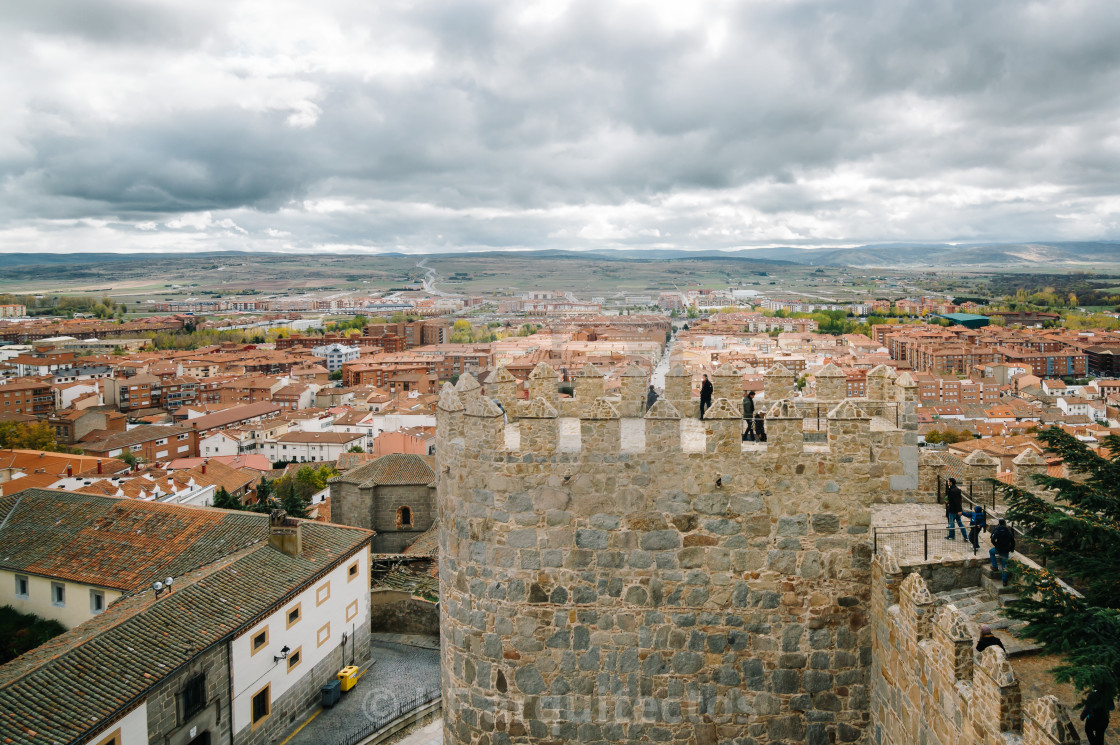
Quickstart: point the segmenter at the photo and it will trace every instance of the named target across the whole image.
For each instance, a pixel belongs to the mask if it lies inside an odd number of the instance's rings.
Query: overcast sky
[[[435,251],[490,248],[726,248],[782,245],[827,246],[894,241],[1003,241],[1120,239],[1120,1],[939,0],[702,2],[698,0],[539,2],[347,0],[166,0],[3,0],[0,25],[0,251],[76,251],[190,249]]]

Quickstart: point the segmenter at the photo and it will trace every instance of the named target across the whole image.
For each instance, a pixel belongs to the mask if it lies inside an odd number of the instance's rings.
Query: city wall
[[[1078,745],[1081,741],[1066,707],[1051,695],[1024,702],[1014,668],[1000,647],[988,647],[980,656],[974,652],[978,629],[951,603],[939,605],[918,568],[902,569],[888,547],[875,554],[872,563],[871,614],[874,639],[871,675],[871,740],[876,745],[1012,745]]]
[[[793,375],[779,366],[766,373],[767,443],[741,442],[738,378],[717,370],[715,403],[702,423],[683,415],[696,403],[685,397],[684,376],[669,371],[665,397],[645,413],[645,374],[624,373],[620,398],[602,397],[602,377],[591,367],[577,375],[574,400],[559,401],[555,372],[541,364],[529,379],[529,402],[518,402],[514,383],[500,368],[487,382],[486,395],[468,374],[442,392],[437,415],[444,721],[446,742],[479,744],[556,742],[807,743],[859,742],[871,722],[869,671],[872,657],[870,507],[873,502],[917,500],[916,384],[882,367],[868,375],[868,398],[844,400],[844,374],[830,366],[818,375],[816,399],[793,398]]]

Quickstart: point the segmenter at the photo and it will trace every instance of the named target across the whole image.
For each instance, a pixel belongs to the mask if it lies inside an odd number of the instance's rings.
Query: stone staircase
[[[1017,597],[1014,586],[1003,587],[1000,572],[985,571],[981,576],[981,585],[945,591],[932,596],[938,606],[951,603],[977,627],[975,634],[979,635],[978,624],[988,624],[1003,643],[1009,657],[1032,654],[1040,650],[1039,646],[1030,639],[1018,636],[1018,632],[1026,623],[1011,619],[1003,615],[1003,608]]]

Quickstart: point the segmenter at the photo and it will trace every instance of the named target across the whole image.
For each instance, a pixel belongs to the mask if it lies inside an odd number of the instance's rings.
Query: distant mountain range
[[[843,265],[858,267],[892,267],[906,269],[932,268],[975,269],[1089,269],[1096,265],[1120,266],[1120,242],[1042,242],[1028,243],[956,245],[916,244],[875,245],[844,249],[762,249],[751,253],[768,258],[779,258],[804,264]]]
[[[762,263],[848,266],[860,268],[933,269],[1008,271],[1056,271],[1095,270],[1120,271],[1120,242],[1037,242],[954,245],[944,244],[879,244],[840,249],[806,249],[786,247],[724,251],[710,250],[635,249],[571,251],[549,249],[533,253],[541,258],[574,259],[585,256],[603,260],[731,259]],[[64,254],[39,253],[0,253],[0,268],[22,266],[92,264],[162,258],[165,254],[82,253]],[[270,254],[238,252],[188,253],[191,258],[242,256],[260,260]],[[490,257],[508,255],[508,251],[471,252],[473,256]],[[290,260],[299,254],[276,254]],[[392,253],[380,255],[400,257],[404,254]],[[434,255],[457,255],[461,254],[443,253]]]
[[[589,252],[598,256],[634,259],[655,259],[717,257],[733,256],[765,261],[792,262],[807,265],[831,265],[867,268],[990,270],[1018,270],[1031,269],[1053,271],[1088,269],[1107,269],[1120,272],[1120,242],[1040,242],[1025,243],[952,245],[946,244],[890,244],[870,245],[841,249],[804,249],[788,247],[727,251],[629,250]]]

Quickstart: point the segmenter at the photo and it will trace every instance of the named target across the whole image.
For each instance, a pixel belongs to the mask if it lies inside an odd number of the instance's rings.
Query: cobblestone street
[[[382,712],[388,710],[397,703],[417,696],[440,685],[439,654],[438,646],[414,646],[381,639],[375,635],[371,642],[371,665],[367,668],[355,687],[342,695],[340,702],[330,709],[325,709],[288,740],[287,745],[331,745],[345,741],[348,736],[362,729]]]

